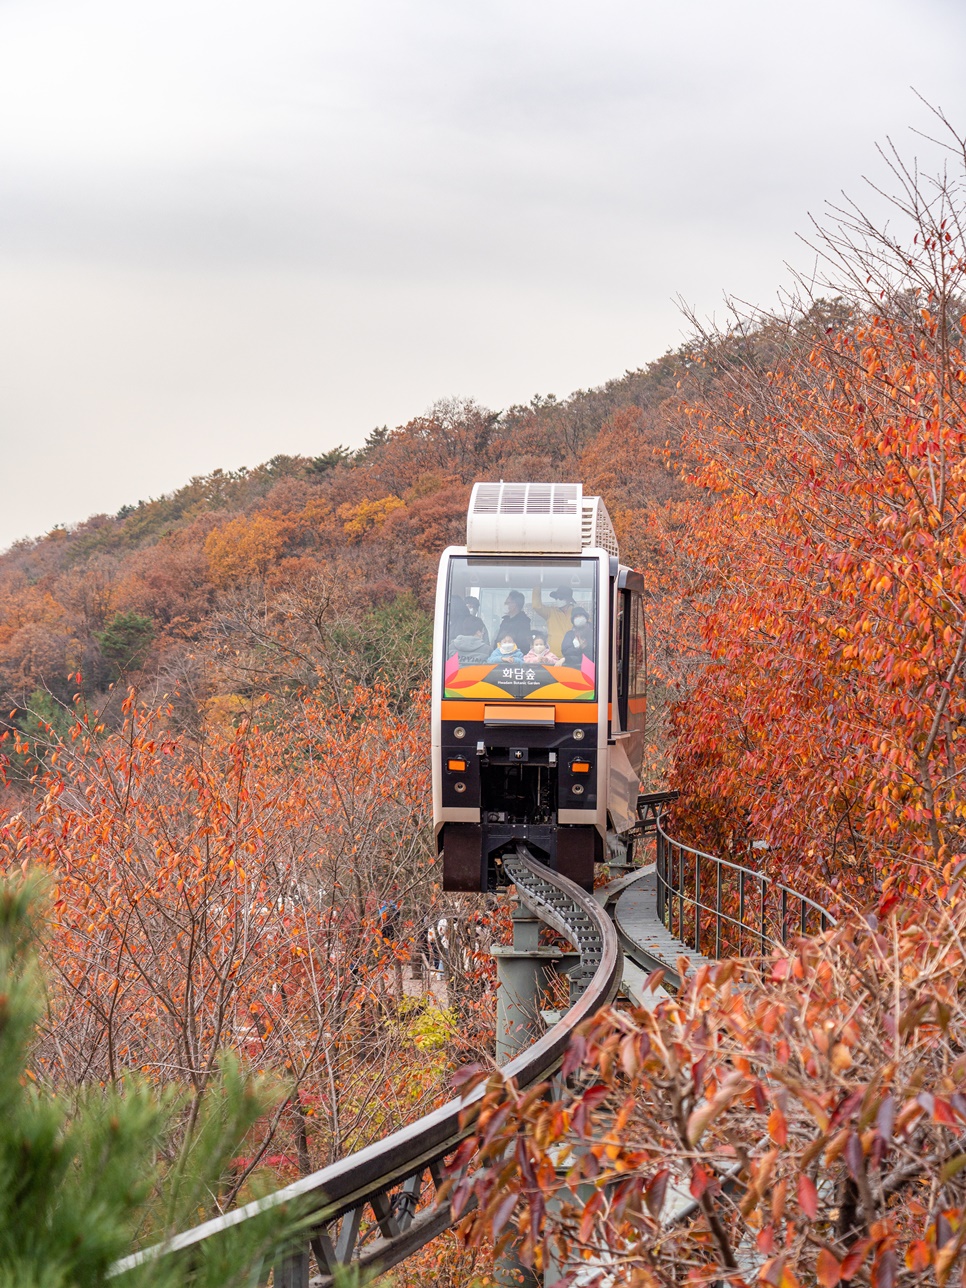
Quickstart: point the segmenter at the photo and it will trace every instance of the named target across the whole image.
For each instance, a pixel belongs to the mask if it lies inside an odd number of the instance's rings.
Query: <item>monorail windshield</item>
[[[597,560],[557,557],[517,559],[458,555],[450,560],[446,613],[444,695],[448,698],[504,699],[550,701],[593,701],[596,695],[597,605]]]

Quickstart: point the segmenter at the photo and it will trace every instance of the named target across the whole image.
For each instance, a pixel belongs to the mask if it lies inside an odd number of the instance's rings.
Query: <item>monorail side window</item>
[[[506,558],[468,556],[451,559],[445,623],[445,691],[446,697],[592,701],[596,695],[597,635],[597,560],[575,558]]]

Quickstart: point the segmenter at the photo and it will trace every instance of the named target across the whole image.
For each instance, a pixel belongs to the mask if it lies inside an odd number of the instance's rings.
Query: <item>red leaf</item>
[[[813,1221],[817,1219],[818,1211],[818,1199],[816,1187],[807,1175],[801,1174],[798,1181],[797,1194],[799,1204],[803,1212]]]
[[[936,1097],[934,1102],[933,1111],[933,1121],[938,1124],[953,1126],[958,1126],[957,1116],[952,1107],[946,1100]]]
[[[921,1273],[928,1268],[931,1260],[931,1251],[928,1244],[923,1240],[917,1240],[910,1244],[906,1251],[904,1260],[908,1269],[914,1273]]]
[[[694,1199],[700,1199],[708,1187],[709,1177],[705,1168],[700,1164],[695,1164],[692,1170],[691,1180],[689,1188],[691,1194]]]
[[[649,1181],[644,1192],[645,1203],[652,1217],[656,1220],[659,1216],[664,1204],[667,1187],[671,1171],[667,1168],[661,1168]]]
[[[876,1124],[879,1135],[887,1144],[891,1144],[895,1115],[895,1101],[890,1092],[884,1099],[880,1105],[876,1117]]]
[[[771,1112],[768,1119],[768,1131],[772,1140],[779,1146],[786,1146],[788,1137],[787,1124],[785,1116],[781,1109],[776,1107]]]
[[[459,1217],[464,1209],[472,1191],[472,1187],[468,1179],[464,1178],[456,1188],[451,1198],[450,1203],[452,1214],[454,1219]]]
[[[606,1098],[610,1091],[606,1084],[598,1083],[585,1091],[581,1097],[581,1102],[587,1111],[594,1109]]]
[[[517,1198],[516,1194],[511,1193],[501,1201],[494,1214],[492,1221],[492,1233],[495,1241],[506,1224],[516,1204]]]
[[[587,1049],[587,1043],[585,1037],[580,1034],[574,1034],[565,1052],[561,1067],[561,1075],[565,1078],[571,1075],[585,1060]]]
[[[775,1251],[775,1230],[773,1225],[769,1224],[760,1231],[757,1237],[757,1247],[759,1252],[763,1255],[772,1255]]]
[[[877,1258],[872,1269],[871,1280],[872,1288],[894,1288],[896,1276],[896,1259],[895,1252],[890,1248],[885,1248]]]
[[[846,1142],[845,1151],[845,1158],[850,1173],[854,1179],[858,1180],[860,1173],[864,1172],[864,1155],[861,1140],[856,1132],[851,1132]]]
[[[451,1085],[456,1089],[469,1082],[474,1086],[489,1077],[489,1073],[477,1063],[461,1067],[454,1072],[451,1077]]]
[[[841,1278],[846,1281],[851,1280],[859,1270],[863,1264],[871,1244],[871,1239],[861,1239],[855,1243],[841,1264],[840,1270]]]

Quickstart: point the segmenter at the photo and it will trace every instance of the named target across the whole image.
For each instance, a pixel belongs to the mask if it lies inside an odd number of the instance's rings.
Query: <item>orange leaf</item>
[[[841,1278],[841,1268],[837,1259],[829,1250],[822,1248],[819,1252],[816,1264],[816,1275],[823,1288],[834,1288]]]
[[[772,1140],[779,1146],[786,1146],[788,1137],[787,1124],[785,1116],[781,1109],[776,1107],[770,1114],[768,1120],[768,1131]]]
[[[915,1273],[920,1273],[929,1267],[932,1254],[929,1245],[923,1240],[917,1240],[910,1244],[906,1251],[904,1260],[908,1269]]]

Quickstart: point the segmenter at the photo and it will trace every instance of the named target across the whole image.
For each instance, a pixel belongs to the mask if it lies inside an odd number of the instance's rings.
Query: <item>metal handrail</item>
[[[670,837],[664,827],[665,815],[659,813],[656,824],[657,915],[672,934],[702,955],[703,913],[710,916],[709,931],[713,926],[714,958],[722,958],[722,925],[733,927],[737,934],[736,951],[728,955],[745,956],[745,942],[749,939],[762,957],[773,948],[786,947],[790,933],[808,934],[810,921],[818,921],[818,930],[823,931],[836,924],[834,917],[813,899],[762,872],[696,849]],[[714,896],[713,905],[702,898],[702,865],[712,865]],[[754,924],[747,919],[749,887],[757,897]],[[722,907],[726,894],[737,903],[737,917]],[[726,873],[735,875],[726,882]],[[692,916],[685,916],[686,905]]]
[[[336,1268],[349,1262],[386,1271],[449,1227],[453,1220],[446,1197],[415,1212],[426,1179],[438,1190],[447,1178],[444,1162],[474,1130],[475,1109],[486,1091],[481,1085],[466,1098],[458,1098],[359,1151],[262,1198],[127,1257],[113,1265],[111,1277],[119,1276],[150,1260],[180,1254],[190,1256],[190,1250],[237,1225],[294,1204],[312,1214],[303,1245],[275,1267],[274,1283],[285,1286],[308,1284],[310,1247],[323,1275],[312,1284],[332,1285]],[[521,878],[520,895],[526,902],[528,892],[523,885],[529,873],[535,889],[551,884],[561,897],[554,909],[557,927],[573,935],[572,941],[593,963],[593,973],[582,984],[579,997],[556,1025],[500,1070],[523,1088],[548,1079],[558,1069],[575,1027],[612,1001],[621,983],[622,955],[613,926],[601,906],[575,883],[543,866],[519,844],[513,863]],[[360,1255],[355,1249],[362,1207],[368,1204],[373,1209],[383,1237]],[[587,940],[587,921],[594,927],[593,943]],[[330,1227],[341,1218],[339,1234],[330,1233]]]

